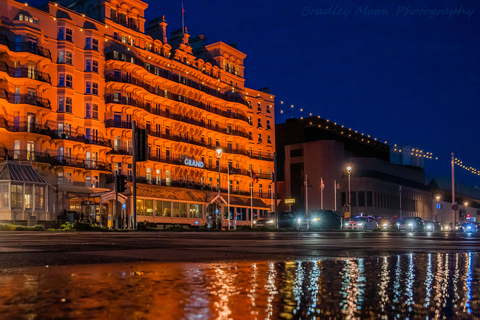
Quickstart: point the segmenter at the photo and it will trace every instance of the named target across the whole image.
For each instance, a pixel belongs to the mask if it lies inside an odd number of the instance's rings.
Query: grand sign
[[[200,161],[198,161],[190,159],[185,159],[184,163],[185,165],[194,167],[203,168],[204,166],[204,162]]]

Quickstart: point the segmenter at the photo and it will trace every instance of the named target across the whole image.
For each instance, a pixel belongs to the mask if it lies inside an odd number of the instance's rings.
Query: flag
[[[229,170],[230,174],[241,174],[241,170],[234,167],[233,168],[233,164],[231,163],[229,163]]]
[[[309,180],[307,178],[307,182],[306,182],[308,186],[309,187],[313,187],[313,186]],[[305,181],[304,184],[305,186]]]
[[[253,183],[257,183],[259,179],[258,180],[258,176],[254,173],[253,169],[251,172],[252,174],[252,181]]]

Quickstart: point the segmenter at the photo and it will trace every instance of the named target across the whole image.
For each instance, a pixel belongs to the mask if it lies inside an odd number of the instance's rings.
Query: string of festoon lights
[[[450,155],[443,156],[439,154],[431,152],[427,152],[421,149],[412,147],[404,147],[398,144],[393,144],[381,139],[373,138],[373,140],[390,146],[391,150],[393,149],[393,152],[399,153],[406,153],[413,157],[431,160],[447,160],[451,161]],[[300,118],[302,120],[307,117],[317,117],[318,119],[322,119],[320,115],[315,115],[311,112],[302,107],[297,107],[293,104],[288,104],[281,100],[280,103],[280,113],[285,115],[289,114],[292,118],[296,115],[291,114],[295,112],[300,112],[301,115]],[[462,161],[458,158],[454,158],[454,164],[459,167],[475,175],[480,176],[480,170],[473,167],[464,165]],[[331,131],[334,131],[332,127],[327,127],[324,128]],[[360,135],[370,138],[370,135],[364,135],[363,133]],[[350,129],[348,130],[358,134],[358,131],[353,131]],[[333,122],[334,125],[337,126],[337,122]],[[342,124],[340,128],[345,128]],[[326,120],[328,123],[329,121],[327,118]]]

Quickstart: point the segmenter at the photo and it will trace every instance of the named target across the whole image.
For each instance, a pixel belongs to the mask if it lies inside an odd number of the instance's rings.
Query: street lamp
[[[221,171],[220,160],[223,154],[223,150],[221,148],[217,148],[216,151],[216,155],[218,159],[219,174],[218,187],[218,200],[219,206],[220,208],[221,198]],[[220,216],[222,219],[220,209],[219,211]],[[221,218],[220,221],[222,220]]]
[[[435,221],[437,221],[438,215],[438,210],[440,209],[438,205],[439,202],[441,197],[440,196],[436,196],[437,205],[436,206],[435,210],[436,212],[435,217]]]
[[[349,189],[348,196],[348,202],[349,212],[349,216],[351,216],[351,187],[350,178],[352,170],[352,168],[353,167],[349,166],[345,169],[347,169],[348,177],[348,191]]]

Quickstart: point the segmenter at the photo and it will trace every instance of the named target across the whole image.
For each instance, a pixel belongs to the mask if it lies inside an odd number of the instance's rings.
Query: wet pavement
[[[387,234],[368,232],[352,233],[242,233],[236,234],[214,233],[147,233],[125,234],[65,233],[54,234],[42,233],[0,233],[0,319],[358,319],[480,319],[480,236],[464,234]]]
[[[352,258],[323,258],[311,260],[222,262],[214,263],[160,263],[78,266],[37,267],[18,270],[4,270],[0,275],[0,318],[5,319],[328,319],[350,318],[391,319],[472,319],[480,317],[480,256],[476,253],[419,253],[378,257]]]

